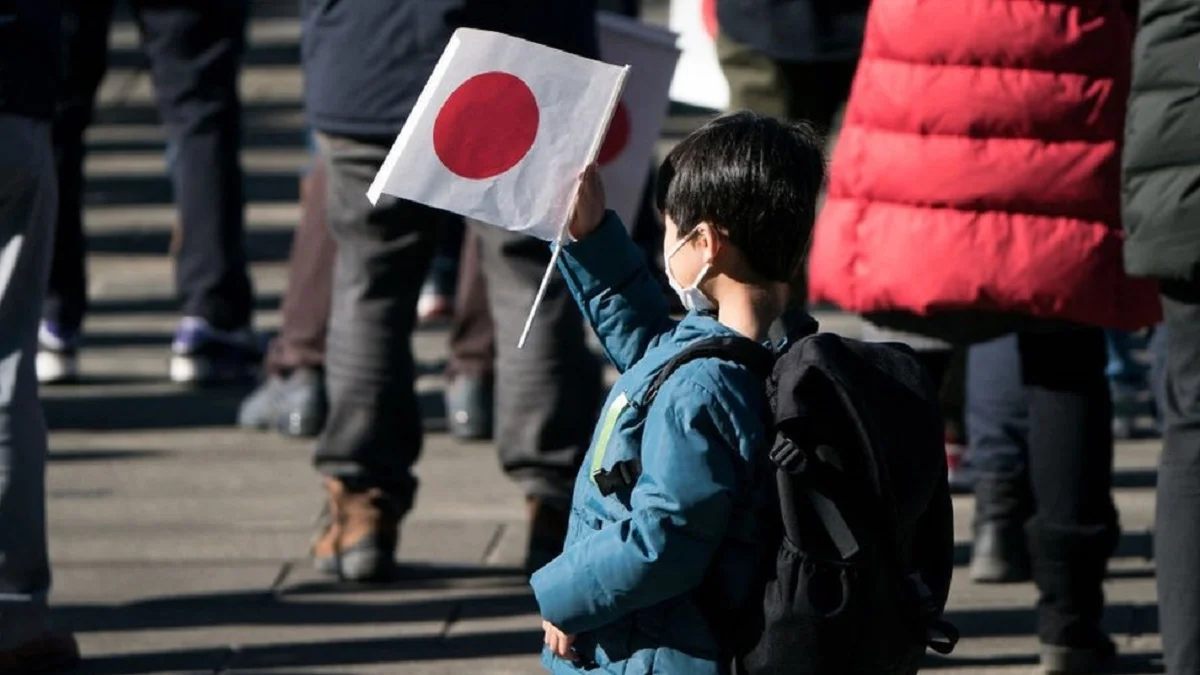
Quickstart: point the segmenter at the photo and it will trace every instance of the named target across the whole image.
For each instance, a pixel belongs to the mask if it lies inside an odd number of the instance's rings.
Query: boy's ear
[[[695,238],[695,244],[708,252],[710,261],[714,261],[724,247],[724,238],[719,231],[710,224],[706,222],[702,222],[697,227],[698,232]]]

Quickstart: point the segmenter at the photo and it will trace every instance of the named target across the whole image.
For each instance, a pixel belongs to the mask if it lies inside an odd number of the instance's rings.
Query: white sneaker
[[[35,363],[38,380],[40,384],[51,384],[69,382],[78,378],[78,359],[77,352],[78,336],[59,329],[51,323],[43,321],[39,326],[38,343],[38,350]]]

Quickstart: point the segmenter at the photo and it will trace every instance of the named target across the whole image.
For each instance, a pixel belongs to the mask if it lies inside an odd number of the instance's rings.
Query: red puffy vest
[[[809,264],[811,298],[861,313],[898,310],[925,315],[947,310],[976,309],[1010,312],[1134,330],[1156,322],[1160,316],[1156,283],[1128,278],[1122,267],[1123,235],[1120,222],[1120,150],[1129,85],[1132,24],[1116,0],[1045,1],[1039,0],[876,0],[871,5],[862,57],[832,161],[827,201],[817,223]]]

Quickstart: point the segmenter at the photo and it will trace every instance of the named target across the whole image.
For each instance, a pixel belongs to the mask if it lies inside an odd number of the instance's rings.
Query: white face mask
[[[670,286],[677,294],[684,308],[689,311],[707,311],[714,310],[716,306],[698,287],[707,275],[711,269],[711,262],[706,262],[691,285],[685,288],[678,281],[671,270],[670,261],[695,234],[698,230],[693,230],[679,242],[666,257],[666,272]]]

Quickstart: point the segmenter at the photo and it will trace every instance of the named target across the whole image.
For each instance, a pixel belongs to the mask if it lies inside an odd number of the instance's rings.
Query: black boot
[[[978,583],[1011,583],[1028,581],[1031,577],[1031,564],[1024,525],[1033,511],[1032,496],[1026,474],[978,474],[974,488],[976,499],[974,530],[974,545],[969,578]]]
[[[1048,674],[1105,673],[1115,664],[1115,647],[1100,626],[1104,607],[1103,581],[1106,575],[1108,560],[1115,548],[1119,531],[1114,518],[1111,525],[1072,527],[1044,524],[1033,518],[1027,526],[1033,561],[1033,574],[1039,590],[1038,625],[1043,672]]]

